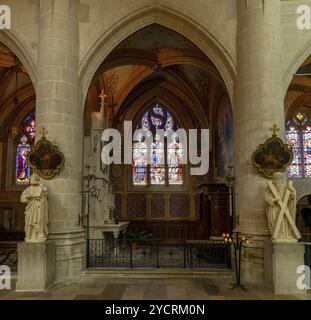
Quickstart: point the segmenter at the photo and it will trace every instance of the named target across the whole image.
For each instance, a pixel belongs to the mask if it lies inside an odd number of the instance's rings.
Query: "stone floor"
[[[16,293],[14,289],[16,280],[12,281],[12,290],[0,290],[0,300],[96,300],[164,300],[168,299],[179,300],[193,300],[191,299],[203,300],[289,300],[306,299],[311,301],[311,294],[303,295],[275,295],[265,290],[262,286],[254,285],[246,285],[248,291],[237,289],[231,290],[232,276],[219,274],[202,276],[198,275],[194,277],[188,276],[173,275],[168,278],[150,275],[143,278],[138,275],[109,276],[101,273],[95,274],[84,274],[80,280],[70,283],[57,284],[46,292],[42,293]]]

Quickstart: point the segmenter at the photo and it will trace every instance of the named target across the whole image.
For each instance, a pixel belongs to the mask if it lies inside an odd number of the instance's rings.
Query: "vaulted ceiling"
[[[285,99],[285,110],[286,114],[291,114],[295,110],[302,107],[311,107],[311,54],[305,61],[293,77],[293,78],[286,94]]]
[[[191,118],[192,122],[200,122],[200,126],[209,127],[209,123],[212,101],[217,94],[226,91],[220,74],[208,57],[201,52],[192,42],[175,32],[158,25],[152,25],[133,34],[116,47],[105,60],[98,70],[90,87],[86,102],[85,112],[86,116],[86,135],[90,127],[91,112],[100,110],[100,95],[102,90],[106,96],[105,112],[109,117],[111,126],[123,118],[129,107],[136,101],[151,101],[154,97],[159,96],[167,102],[171,101],[175,105],[184,106],[183,116]]]
[[[22,117],[35,108],[35,91],[27,71],[26,69],[19,60],[14,53],[9,50],[6,46],[0,43],[0,139],[6,136],[10,127],[13,126],[17,126],[22,119]]]

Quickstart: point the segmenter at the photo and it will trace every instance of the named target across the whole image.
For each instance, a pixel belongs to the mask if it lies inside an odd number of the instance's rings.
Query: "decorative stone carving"
[[[87,182],[85,185],[86,189],[85,206],[85,210],[89,215],[90,237],[95,238],[104,238],[105,240],[106,233],[111,233],[115,236],[120,233],[120,230],[125,230],[129,222],[119,222],[120,214],[116,217],[115,212],[115,196],[110,179],[110,166],[102,163],[102,143],[100,138],[103,131],[107,124],[107,119],[104,118],[105,96],[104,91],[101,95],[101,112],[92,112],[92,122],[91,135],[89,139],[85,139],[85,145],[88,152],[85,157],[86,164],[84,174],[84,178]],[[121,176],[122,171],[120,166],[120,171],[117,175]],[[118,203],[120,208],[121,203]],[[121,184],[122,180],[119,179]]]
[[[283,182],[283,175],[280,171],[273,174],[273,180],[268,182],[267,188],[265,194],[265,206],[269,230],[272,236],[272,241],[283,242],[295,242],[302,237],[301,236],[295,224],[296,208],[296,191],[291,180],[286,187]]]
[[[26,235],[25,242],[43,242],[47,240],[48,230],[48,205],[47,194],[48,192],[47,187],[39,183],[40,179],[37,174],[33,174],[30,178],[30,186],[26,188],[23,192],[21,196],[21,203],[27,203],[25,214],[25,231]]]

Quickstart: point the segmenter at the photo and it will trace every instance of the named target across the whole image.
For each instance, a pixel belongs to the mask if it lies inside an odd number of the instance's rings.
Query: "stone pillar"
[[[235,89],[234,124],[236,195],[236,212],[239,223],[237,230],[254,237],[250,248],[246,249],[243,255],[243,266],[242,277],[248,281],[263,282],[263,240],[269,236],[264,209],[264,192],[267,180],[262,175],[258,174],[252,163],[252,155],[258,145],[262,143],[273,134],[269,130],[275,122],[282,131],[278,134],[283,138],[285,126],[282,94],[281,63],[281,34],[280,11],[280,0],[271,0],[267,1],[257,0],[242,0],[237,2],[238,7],[237,36],[237,79]]]
[[[79,60],[79,24],[78,20],[79,0],[56,0],[52,1],[40,0],[40,9],[39,41],[38,62],[38,71],[36,92],[37,96],[36,117],[38,127],[36,138],[40,138],[39,130],[43,125],[49,133],[47,137],[61,149],[65,157],[65,167],[59,175],[48,181],[41,181],[49,188],[49,240],[53,240],[56,245],[56,281],[62,281],[79,277],[84,264],[85,250],[84,230],[79,226],[78,218],[81,213],[82,150],[83,140],[83,116],[78,78]]]

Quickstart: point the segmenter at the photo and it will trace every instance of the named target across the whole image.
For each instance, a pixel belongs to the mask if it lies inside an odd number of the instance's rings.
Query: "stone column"
[[[56,281],[60,281],[77,278],[81,273],[84,263],[85,249],[84,233],[78,222],[78,217],[81,212],[81,184],[82,174],[83,116],[78,78],[79,58],[79,23],[78,19],[79,5],[79,0],[56,0],[50,1],[40,0],[40,9],[39,41],[38,62],[38,72],[36,92],[37,96],[36,116],[37,124],[37,132],[36,139],[40,138],[39,130],[43,125],[48,131],[48,138],[60,148],[65,157],[65,167],[61,173],[49,181],[42,181],[49,189],[49,240],[53,240],[56,245]]]
[[[281,61],[281,45],[280,0],[270,0],[266,1],[260,0],[242,0],[237,2],[238,7],[237,36],[237,78],[235,90],[234,123],[236,193],[236,212],[239,222],[237,229],[245,234],[253,236],[252,243],[249,249],[245,250],[243,257],[243,267],[242,276],[249,281],[263,282],[263,240],[269,236],[264,209],[264,192],[267,180],[262,175],[258,174],[252,163],[252,155],[258,145],[262,143],[273,134],[269,130],[275,122],[281,128],[279,135],[283,138],[285,129],[284,118],[284,109],[282,96]]]

